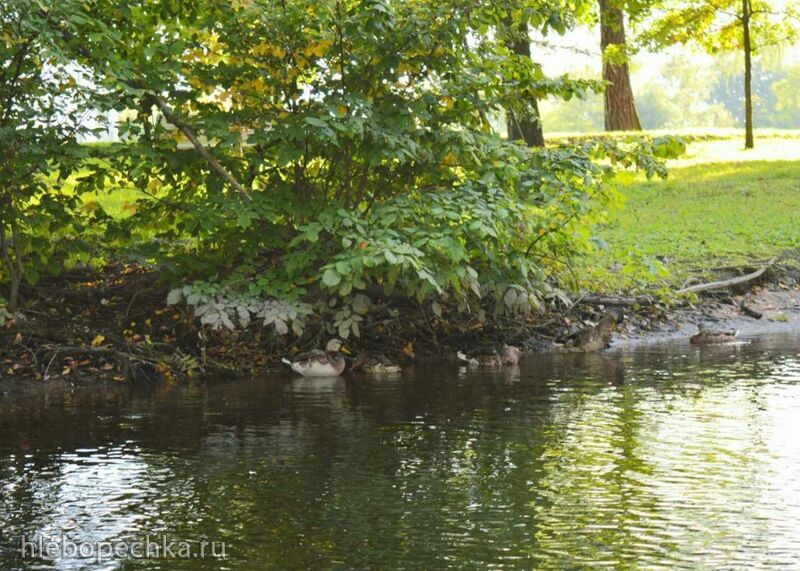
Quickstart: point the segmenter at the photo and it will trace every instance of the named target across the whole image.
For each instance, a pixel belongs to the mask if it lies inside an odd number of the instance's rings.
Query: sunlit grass
[[[733,139],[728,139],[709,141],[697,141],[688,145],[686,156],[671,162],[670,166],[674,168],[709,163],[767,161],[800,161],[800,138],[762,137],[756,139],[755,149],[749,150],[744,149],[743,140]]]
[[[599,235],[608,245],[608,250],[598,252],[580,263],[579,273],[586,286],[602,290],[627,289],[640,284],[661,268],[669,271],[655,276],[654,281],[673,286],[691,274],[706,273],[715,267],[738,264],[767,258],[786,251],[800,250],[800,141],[761,141],[761,151],[738,151],[727,141],[696,143],[690,148],[690,156],[673,165],[668,181],[620,180],[627,203],[624,208],[612,214],[609,224],[599,230]],[[769,157],[769,160],[729,160],[739,158],[752,159]],[[797,160],[781,160],[783,156]]]
[[[642,135],[651,136],[675,135],[683,137],[690,141],[697,140],[729,140],[738,141],[743,144],[745,135],[744,129],[728,128],[686,128],[682,129],[660,129],[643,131],[614,132],[610,136],[623,138]],[[607,137],[610,133],[600,131],[596,132],[549,132],[545,133],[547,141],[555,143],[565,139]],[[800,139],[800,129],[755,129],[755,136],[756,140],[767,138]]]

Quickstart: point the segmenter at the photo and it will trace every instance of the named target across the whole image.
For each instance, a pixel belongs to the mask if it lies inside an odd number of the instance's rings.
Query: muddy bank
[[[800,288],[791,275],[787,279],[775,279],[737,295],[722,294],[704,297],[694,305],[670,308],[661,319],[651,319],[641,314],[633,313],[627,324],[617,333],[612,344],[616,347],[634,346],[683,339],[687,339],[698,331],[698,326],[702,324],[712,328],[737,329],[742,337],[778,333],[800,331]]]
[[[160,283],[157,276],[140,268],[111,268],[102,273],[66,275],[26,291],[25,319],[7,322],[0,330],[0,377],[78,382],[109,381],[150,381],[162,378],[198,377],[211,372],[244,375],[278,367],[281,356],[325,345],[326,337],[319,324],[300,340],[274,336],[254,327],[243,331],[212,331],[200,328],[190,311],[164,305],[168,288]],[[442,316],[431,315],[414,301],[376,300],[380,311],[364,324],[361,338],[346,341],[353,353],[382,354],[396,360],[454,357],[456,350],[490,350],[506,342],[533,352],[555,351],[567,337],[593,324],[612,306],[625,310],[625,320],[613,336],[613,348],[689,338],[699,326],[739,329],[744,336],[800,330],[800,275],[788,264],[781,264],[748,283],[707,292],[692,301],[682,297],[671,304],[648,298],[582,296],[573,304],[554,299],[545,312],[526,319],[499,319],[483,322],[477,315],[460,315],[445,308]]]

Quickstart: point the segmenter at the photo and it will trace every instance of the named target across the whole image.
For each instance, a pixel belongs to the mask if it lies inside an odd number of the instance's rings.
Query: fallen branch
[[[66,346],[58,346],[54,351],[43,374],[44,379],[48,378],[50,369],[57,357],[73,357],[82,355],[89,356],[107,356],[123,362],[125,366],[126,376],[129,376],[130,362],[135,361],[145,364],[154,365],[158,363],[157,360],[143,356],[117,350],[105,347],[88,347]]]
[[[658,301],[655,297],[648,295],[634,297],[620,296],[606,296],[588,295],[582,298],[583,303],[591,305],[617,306],[652,305]]]
[[[683,288],[677,291],[678,294],[697,293],[719,289],[727,288],[738,285],[750,282],[758,278],[762,275],[776,262],[777,258],[773,258],[756,271],[742,276],[725,280],[695,285]]]

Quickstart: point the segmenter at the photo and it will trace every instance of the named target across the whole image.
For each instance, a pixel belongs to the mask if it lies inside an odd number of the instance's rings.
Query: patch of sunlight
[[[721,163],[737,163],[757,161],[791,161],[800,160],[800,139],[786,137],[782,138],[757,138],[755,142],[755,148],[751,150],[744,150],[743,141],[733,139],[693,142],[688,145],[687,153],[684,157],[669,162],[670,168],[678,168],[700,164]]]

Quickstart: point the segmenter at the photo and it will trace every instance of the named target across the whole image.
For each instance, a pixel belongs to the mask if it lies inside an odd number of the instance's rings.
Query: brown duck
[[[384,355],[380,354],[374,355],[362,355],[357,358],[352,367],[352,370],[360,370],[369,375],[387,375],[401,373],[401,367]]]
[[[466,363],[471,367],[499,368],[505,365],[512,366],[518,364],[520,356],[520,349],[517,347],[504,345],[499,352],[495,350],[490,353],[482,353],[468,356],[462,352],[457,353],[458,359]]]
[[[709,330],[702,324],[698,326],[698,333],[694,335],[690,338],[690,343],[696,345],[718,345],[733,342],[739,334],[739,330]]]
[[[597,325],[588,327],[571,335],[565,344],[559,349],[565,352],[594,352],[603,350],[609,347],[614,332],[618,324],[622,322],[624,318],[624,313],[618,309],[611,309],[606,312]]]

